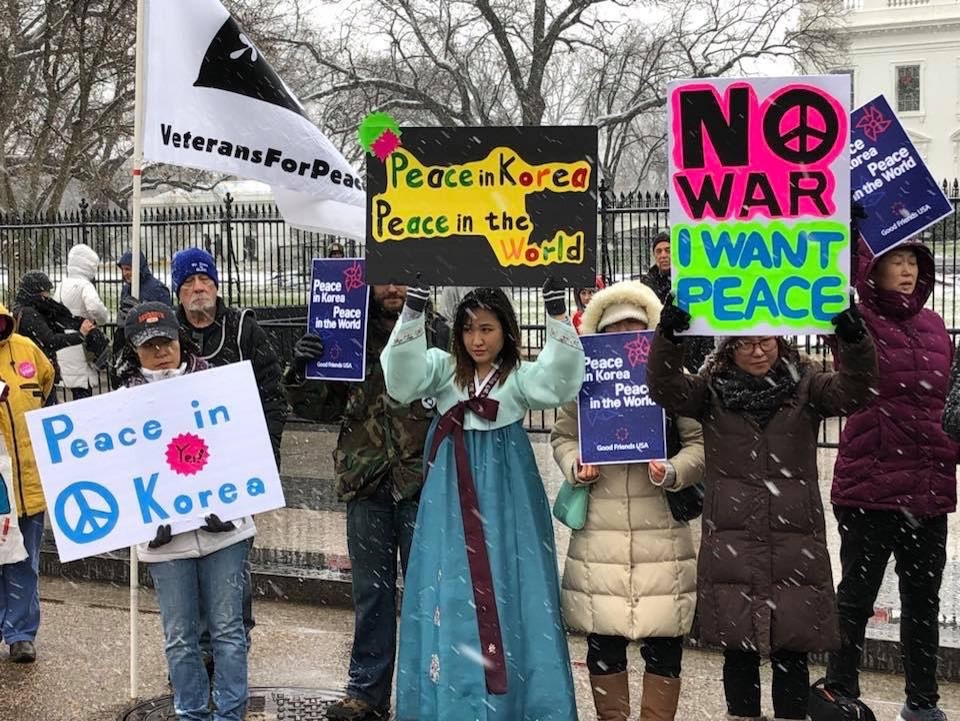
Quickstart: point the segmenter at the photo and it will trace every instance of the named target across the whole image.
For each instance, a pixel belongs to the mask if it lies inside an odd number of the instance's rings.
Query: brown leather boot
[[[630,713],[630,698],[627,672],[603,675],[591,675],[590,679],[598,721],[628,721]]]
[[[643,679],[643,687],[641,703],[640,721],[674,721],[677,709],[681,687],[681,679],[664,677],[644,672]]]

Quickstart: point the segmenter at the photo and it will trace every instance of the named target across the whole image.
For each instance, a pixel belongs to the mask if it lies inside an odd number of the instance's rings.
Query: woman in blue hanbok
[[[470,292],[458,305],[452,335],[452,353],[426,348],[423,312],[428,290],[409,287],[404,313],[381,357],[388,393],[400,403],[435,397],[439,415],[426,442],[426,476],[404,588],[398,664],[397,721],[571,721],[577,718],[567,642],[560,614],[559,584],[550,510],[523,420],[529,410],[549,409],[575,399],[582,381],[585,357],[576,332],[566,319],[565,292],[550,281],[543,287],[547,316],[547,340],[537,360],[521,363],[518,322],[507,296],[500,289],[482,288]]]

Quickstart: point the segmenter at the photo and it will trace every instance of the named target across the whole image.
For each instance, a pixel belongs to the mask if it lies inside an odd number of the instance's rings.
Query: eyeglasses
[[[769,352],[773,350],[777,347],[777,338],[773,337],[765,337],[758,340],[744,339],[740,339],[734,343],[734,348],[735,352],[747,355],[753,353],[758,346],[764,352]]]

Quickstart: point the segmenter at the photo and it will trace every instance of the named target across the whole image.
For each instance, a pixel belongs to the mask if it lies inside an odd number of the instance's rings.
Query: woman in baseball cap
[[[247,646],[242,617],[244,567],[248,550],[248,541],[257,531],[251,517],[224,522],[211,513],[199,529],[173,535],[169,524],[160,524],[154,539],[137,547],[138,558],[149,565],[160,609],[169,673],[178,719],[209,718],[208,705],[211,689],[219,721],[242,721],[248,696]],[[188,337],[181,332],[174,310],[160,302],[145,302],[131,309],[124,324],[125,346],[117,374],[128,388],[208,369]],[[213,673],[206,669],[199,638],[201,619],[205,618],[211,637]]]

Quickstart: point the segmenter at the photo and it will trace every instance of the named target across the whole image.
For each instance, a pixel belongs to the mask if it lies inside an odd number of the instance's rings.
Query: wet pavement
[[[335,499],[331,456],[337,434],[327,431],[293,426],[284,434],[283,469],[288,508],[256,517],[259,531],[255,553],[255,570],[261,573],[258,592],[276,598],[295,598],[309,603],[258,600],[250,674],[251,686],[315,689],[337,692],[345,682],[352,630],[352,612],[322,604],[348,602],[349,561],[345,541],[345,506]],[[13,666],[0,648],[0,721],[112,721],[133,707],[128,695],[128,592],[124,584],[72,583],[56,576],[42,578],[43,622],[38,643],[40,659],[34,667]],[[721,655],[689,649],[684,656],[684,689],[679,719],[723,719]],[[168,694],[160,628],[151,590],[141,592],[141,701]],[[957,515],[951,516],[947,571],[944,579],[942,645],[960,648],[956,620],[960,612],[960,540]],[[870,673],[865,675],[864,692],[881,719],[894,719],[902,696],[902,676]],[[899,602],[891,562],[870,631],[872,638],[896,639]],[[584,658],[586,642],[580,637],[569,638],[582,719],[594,719]],[[533,435],[533,447],[551,501],[563,482],[545,435]],[[299,594],[280,584],[276,589],[269,573],[283,574],[295,584],[308,577],[321,577],[341,589],[338,602],[316,597],[308,583]],[[828,499],[834,452],[820,451],[822,493]],[[944,708],[960,717],[960,684],[944,685]],[[569,530],[555,523],[559,563],[562,568],[569,539]],[[835,569],[839,569],[837,528],[830,517],[827,527]],[[251,712],[247,721],[274,721],[265,708]],[[631,646],[632,668],[640,668],[639,650]],[[634,696],[639,699],[639,673],[633,673]],[[896,646],[888,646],[883,653],[896,658]]]
[[[43,579],[42,623],[38,643],[39,662],[29,667],[7,662],[5,650],[0,650],[0,721],[115,721],[136,705],[128,696],[128,590],[121,587],[85,582],[78,584],[56,579]],[[251,687],[279,687],[336,691],[344,685],[352,633],[351,611],[282,602],[257,601],[257,620],[250,660]],[[684,683],[678,719],[723,720],[722,656],[710,652],[687,650],[684,656]],[[140,655],[141,682],[138,702],[168,694],[159,618],[151,591],[141,592]],[[862,681],[864,696],[882,721],[893,721],[901,701],[902,677],[867,672]],[[574,636],[569,640],[581,720],[595,719],[584,658],[585,641]],[[942,685],[943,707],[951,717],[960,717],[960,683]],[[640,696],[639,651],[635,644],[630,648],[631,690],[635,700]],[[249,712],[247,721],[271,721],[279,717],[260,709]],[[769,666],[764,666],[764,706],[769,710]],[[822,669],[811,668],[814,679]]]
[[[296,479],[295,488],[308,483],[315,494],[319,510],[300,509],[296,511],[287,508],[256,520],[261,531],[257,544],[261,548],[277,544],[278,548],[322,551],[346,569],[349,563],[346,555],[344,506],[334,501],[331,456],[336,440],[335,433],[292,430],[284,434],[283,475]],[[960,648],[960,593],[960,515],[953,513],[950,517],[946,567],[941,592],[941,644]],[[897,640],[900,602],[892,556],[875,606],[877,613],[870,625],[869,636]],[[821,491],[827,511],[827,533],[836,584],[840,581],[839,540],[829,501],[836,450],[820,449],[819,456]],[[531,434],[532,444],[551,504],[564,480],[553,459],[547,434]],[[555,522],[554,526],[560,567],[562,570],[569,541],[569,529]],[[828,424],[831,440],[836,441],[835,422]],[[302,500],[305,494],[297,489],[294,494]],[[323,486],[331,490],[326,495],[322,490]],[[699,535],[698,522],[694,522],[696,531]],[[308,526],[309,532],[300,532]]]

